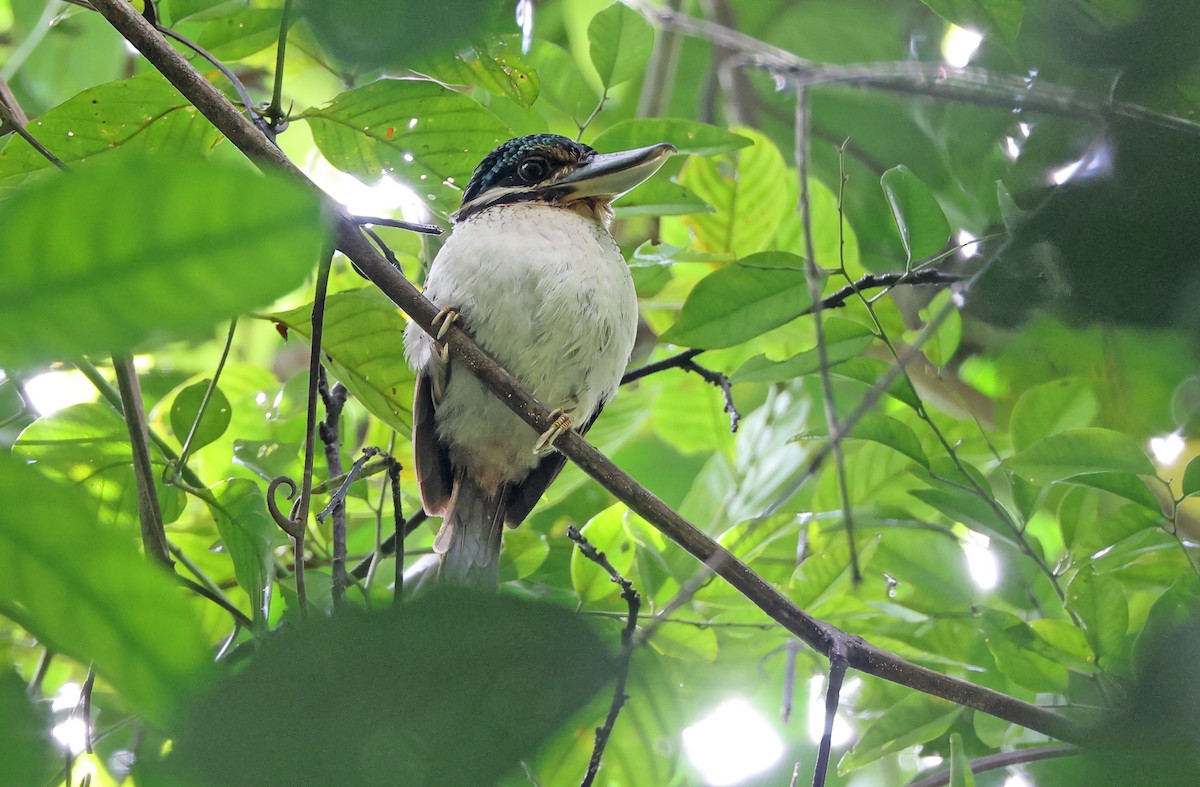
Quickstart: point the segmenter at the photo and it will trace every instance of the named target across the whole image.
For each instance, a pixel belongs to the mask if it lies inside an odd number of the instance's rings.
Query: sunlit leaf
[[[882,413],[869,413],[859,420],[850,430],[848,437],[876,442],[891,448],[924,466],[929,467],[929,461],[916,434],[911,427],[897,419]]]
[[[365,181],[374,181],[385,175],[396,177],[443,214],[457,209],[464,188],[478,163],[494,148],[514,135],[505,123],[474,100],[430,81],[383,79],[341,94],[323,107],[310,109],[298,115],[311,126],[314,142],[332,165]]]
[[[250,598],[253,617],[257,624],[265,624],[269,608],[273,561],[272,549],[280,531],[269,515],[265,499],[258,485],[251,481],[240,479],[232,479],[215,489],[216,505],[210,505],[224,546],[231,558],[238,583]]]
[[[787,169],[780,151],[768,136],[752,129],[737,127],[736,134],[753,140],[753,145],[736,150],[719,159],[690,158],[679,175],[679,181],[716,209],[716,214],[691,216],[681,220],[694,234],[698,250],[718,253],[731,252],[741,257],[766,249],[787,214],[797,209],[779,195],[786,190]]]
[[[1067,605],[1082,620],[1089,644],[1102,662],[1117,655],[1126,635],[1129,621],[1129,612],[1127,600],[1119,584],[1111,577],[1099,574],[1089,568],[1080,571],[1071,582],[1067,589]]]
[[[80,494],[7,457],[0,456],[0,537],[0,610],[54,651],[90,664],[135,708],[157,724],[166,726],[176,720],[185,699],[202,687],[210,659],[207,640],[181,588],[173,586],[165,571],[140,554],[128,535],[96,524]]]
[[[821,369],[820,350],[814,347],[783,361],[772,361],[764,355],[756,355],[745,362],[732,376],[733,382],[778,382],[817,372]],[[875,339],[873,332],[861,324],[839,318],[826,318],[824,325],[825,353],[828,364],[832,367],[842,362],[858,357]]]
[[[223,59],[241,59],[277,43],[282,17],[282,9],[270,9],[250,8],[209,22],[199,36],[196,42],[216,57]]]
[[[1200,493],[1200,457],[1193,457],[1186,466],[1181,484],[1181,493],[1185,496],[1190,496]]]
[[[99,162],[28,188],[0,206],[0,259],[5,259],[5,275],[0,278],[0,364],[18,366],[97,351],[114,352],[207,333],[218,322],[264,304],[298,286],[311,271],[326,234],[316,195],[293,181],[211,162],[155,158],[122,160]],[[203,210],[196,206],[197,195],[203,195]]]
[[[530,107],[539,96],[541,80],[537,72],[521,58],[517,37],[503,36],[485,44],[475,43],[467,52],[458,54],[452,59],[443,59],[417,70],[445,85],[476,86],[493,94],[506,97],[523,107]]]
[[[975,787],[976,783],[971,768],[970,759],[964,747],[961,733],[953,733],[950,737],[950,778],[949,787]]]
[[[1041,384],[1027,390],[1017,402],[1010,417],[1009,428],[1014,448],[1019,451],[1024,449],[1041,438],[1066,430],[1090,426],[1098,411],[1098,403],[1092,388],[1086,381],[1076,378],[1066,378]]]
[[[623,522],[627,510],[623,505],[617,504],[607,508],[587,522],[581,530],[581,534],[598,550],[606,555],[614,568],[627,578],[635,556],[634,546],[626,537]],[[571,552],[571,576],[572,584],[581,601],[585,603],[618,594],[620,589],[607,572],[582,554],[576,546]]]
[[[783,252],[765,252],[750,256],[710,274],[695,287],[682,308],[678,322],[662,336],[662,341],[706,349],[728,347],[748,340],[797,317],[807,311],[811,305],[808,280],[802,259]]]

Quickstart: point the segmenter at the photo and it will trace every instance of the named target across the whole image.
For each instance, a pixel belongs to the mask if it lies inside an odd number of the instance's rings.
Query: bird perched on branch
[[[629,270],[609,230],[611,200],[649,178],[676,149],[668,143],[605,155],[561,135],[539,134],[509,140],[484,157],[466,188],[452,234],[433,261],[424,294],[441,309],[436,322],[442,328],[456,322],[557,416],[553,427],[540,437],[469,372],[450,360],[445,347],[414,323],[405,332],[406,354],[417,373],[413,433],[415,466],[425,511],[444,518],[435,542],[444,579],[462,584],[496,587],[502,523],[514,528],[523,521],[565,463],[552,444],[566,429],[586,430],[615,391],[632,352],[637,324],[637,300]]]

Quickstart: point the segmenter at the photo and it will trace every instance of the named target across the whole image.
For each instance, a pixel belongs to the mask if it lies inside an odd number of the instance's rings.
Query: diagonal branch
[[[603,487],[719,575],[784,628],[827,657],[836,638],[845,637],[848,643],[847,662],[851,668],[997,716],[1061,740],[1076,741],[1083,737],[1079,725],[1058,713],[914,664],[841,631],[805,613],[750,568],[644,488],[573,431],[566,432],[555,446]],[[92,0],[95,7],[123,35],[238,148],[261,167],[285,171],[315,189],[300,170],[210,84],[123,0]],[[418,325],[433,335],[433,321],[438,311],[375,247],[340,206],[327,199],[327,211],[335,224],[338,248]],[[551,426],[550,412],[527,393],[517,380],[455,325],[443,338],[456,362],[478,378],[528,424],[541,433]]]

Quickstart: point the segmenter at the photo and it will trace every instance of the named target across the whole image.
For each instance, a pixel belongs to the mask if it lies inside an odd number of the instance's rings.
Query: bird
[[[495,590],[503,523],[515,528],[526,518],[566,462],[552,445],[569,428],[585,433],[619,385],[633,350],[638,320],[637,296],[627,263],[609,230],[613,200],[653,175],[677,148],[667,142],[608,154],[557,134],[543,133],[513,138],[494,149],[478,165],[464,190],[449,236],[429,267],[423,294],[438,308],[436,337],[410,322],[404,334],[405,354],[416,375],[412,430],[414,465],[423,507],[429,515],[443,517],[434,545],[442,582]],[[508,370],[555,418],[553,427],[540,436],[449,355],[441,341],[450,324],[457,324]]]

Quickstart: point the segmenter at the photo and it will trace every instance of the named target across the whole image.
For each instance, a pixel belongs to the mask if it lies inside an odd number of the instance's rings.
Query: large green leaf
[[[812,304],[803,259],[787,253],[771,251],[752,255],[712,273],[695,286],[681,310],[679,319],[662,337],[663,341],[697,348],[712,349],[736,345],[786,323],[806,312]]]
[[[698,250],[718,253],[729,252],[742,256],[766,249],[788,213],[797,209],[779,196],[786,192],[788,172],[781,153],[769,137],[753,129],[737,128],[737,135],[753,140],[753,145],[735,151],[720,159],[690,158],[681,172],[679,181],[716,209],[716,214],[691,216],[681,220],[693,232]]]
[[[473,170],[486,154],[514,135],[504,122],[469,97],[428,81],[383,79],[341,94],[324,107],[309,109],[300,115],[311,127],[314,140],[323,155],[333,166],[370,182],[384,175],[394,176],[445,215],[456,208]]]
[[[166,4],[170,11],[170,17],[175,23],[189,18],[197,21],[233,13],[249,4],[249,0],[167,0]]]
[[[280,531],[269,515],[265,498],[257,483],[243,479],[232,479],[215,489],[215,505],[211,506],[222,542],[232,561],[238,583],[250,598],[253,618],[257,626],[264,626],[269,608],[273,560],[272,549]]]
[[[712,212],[712,207],[686,188],[660,175],[652,178],[632,191],[619,197],[614,206],[614,212],[617,218],[644,215],[679,215]]]
[[[919,693],[913,692],[895,704],[866,728],[852,749],[838,762],[838,772],[843,774],[874,761],[885,755],[940,737],[946,732],[962,712],[962,708],[945,700]]]
[[[205,335],[215,323],[266,303],[298,286],[311,270],[327,234],[316,194],[292,181],[211,162],[123,157],[105,160],[32,186],[0,206],[0,259],[5,260],[5,274],[0,280],[0,364],[17,367],[93,352],[124,351],[177,338]]]
[[[740,366],[731,378],[735,382],[778,382],[820,371],[820,353],[817,346],[782,361],[772,361],[764,355],[755,355]],[[825,318],[824,333],[826,360],[831,367],[842,362],[858,357],[874,340],[875,336],[870,329],[858,323],[840,318]]]
[[[1014,406],[1009,425],[1013,446],[1018,451],[1023,450],[1040,439],[1065,430],[1090,426],[1098,411],[1098,403],[1092,388],[1086,381],[1076,378],[1067,378],[1048,382],[1032,387],[1024,393]]]
[[[282,17],[282,8],[267,9],[251,8],[209,22],[196,41],[215,57],[228,60],[244,58],[277,43]]]
[[[1119,583],[1111,576],[1099,574],[1089,567],[1080,571],[1071,582],[1067,590],[1067,605],[1082,621],[1089,644],[1099,659],[1106,662],[1119,653],[1126,634],[1129,622],[1129,612],[1128,603]]]
[[[95,665],[97,673],[116,689],[129,704],[157,724],[168,725],[177,719],[184,700],[204,683],[210,657],[203,629],[181,589],[172,585],[165,572],[140,554],[128,535],[97,524],[80,494],[5,455],[0,458],[0,547],[0,610],[55,652]]]
[[[48,708],[45,703],[34,703],[24,682],[15,672],[5,669],[0,675],[0,729],[5,741],[5,756],[0,759],[0,784],[48,784],[58,758],[51,744]]]
[[[352,70],[367,71],[387,67],[391,70],[416,67],[432,53],[456,52],[502,16],[507,17],[511,12],[504,13],[503,5],[485,0],[442,0],[432,3],[421,0],[299,0],[296,8],[305,16],[310,30],[328,53]]]
[[[225,784],[232,772],[245,784],[411,784],[472,785],[495,784],[575,713],[613,675],[614,661],[588,622],[563,608],[514,597],[447,587],[424,593],[400,607],[372,615],[351,608],[266,639],[246,667],[230,675],[189,713],[187,727],[175,737],[167,783]]]
[[[170,409],[169,420],[172,432],[181,446],[192,435],[191,451],[198,450],[221,437],[229,426],[232,416],[231,406],[219,387],[214,387],[202,418],[196,423],[205,394],[212,380],[201,380],[185,388],[176,395]]]
[[[643,73],[654,44],[654,33],[641,15],[621,3],[615,2],[594,17],[588,27],[588,35],[591,60],[605,87],[612,87]]]
[[[330,295],[326,301],[322,354],[331,362],[334,373],[356,399],[375,416],[403,435],[410,433],[415,377],[404,357],[403,334],[407,323],[397,307],[375,287],[364,287]],[[268,315],[269,319],[308,339],[311,335],[311,303],[289,311]]]
[[[444,58],[418,70],[443,85],[476,86],[493,94],[506,97],[523,107],[530,107],[538,97],[541,83],[538,73],[521,58],[519,40],[514,36],[503,36],[487,43],[475,43],[470,49],[451,58]]]
[[[209,151],[220,138],[219,132],[159,74],[153,73],[90,87],[45,113],[30,123],[30,131],[58,158],[69,163],[120,148],[152,154],[199,154]],[[0,155],[0,180],[50,168],[50,162],[15,134]]]
[[[604,553],[617,571],[628,579],[635,555],[634,545],[625,532],[623,521],[628,512],[624,505],[617,504],[607,508],[588,521],[581,530],[581,534],[597,549]],[[588,558],[576,547],[572,550],[570,570],[573,587],[583,603],[590,602],[617,594],[620,589],[612,580],[610,575]]]
[[[901,165],[888,170],[881,178],[881,183],[902,243],[910,263],[932,255],[942,250],[948,240],[950,228],[945,216],[931,189],[906,167]]]
[[[610,152],[648,146],[664,142],[672,143],[681,154],[707,156],[730,152],[753,144],[753,140],[719,127],[680,118],[638,118],[618,122],[601,132],[590,145],[601,152]]]
[[[1006,461],[1006,465],[1014,472],[1032,483],[1049,483],[1079,475],[1106,472],[1121,472],[1150,475],[1154,473],[1153,465],[1140,446],[1126,434],[1106,429],[1084,428],[1064,431],[1039,440]]]
[[[14,453],[35,462],[45,471],[86,490],[94,502],[91,515],[107,523],[134,523],[137,519],[137,496],[132,467],[132,454],[128,430],[122,419],[105,403],[84,403],[65,408],[34,422],[21,433],[14,445]],[[161,478],[166,466],[165,457],[151,444],[150,452],[158,500],[165,521],[169,523],[178,518],[187,500],[183,491],[176,487],[162,485]]]

